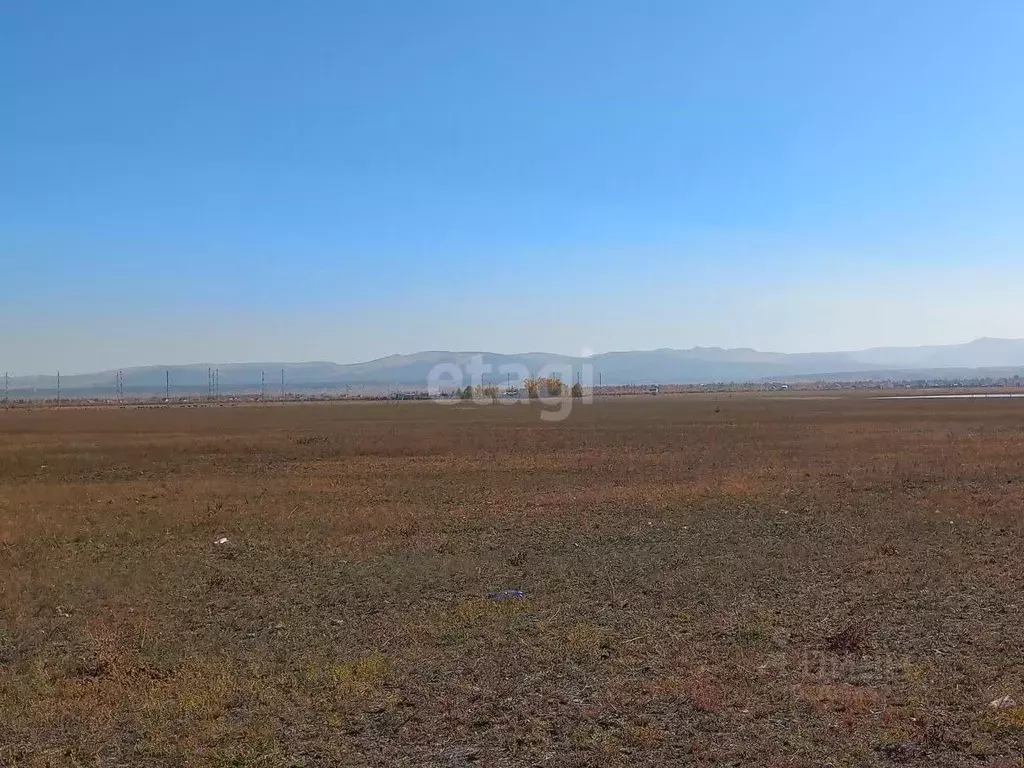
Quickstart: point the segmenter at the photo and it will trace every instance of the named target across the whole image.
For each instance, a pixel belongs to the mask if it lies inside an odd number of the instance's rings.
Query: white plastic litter
[[[1003,709],[1010,709],[1016,707],[1016,702],[1008,694],[990,702],[989,707],[992,709],[1002,710]]]

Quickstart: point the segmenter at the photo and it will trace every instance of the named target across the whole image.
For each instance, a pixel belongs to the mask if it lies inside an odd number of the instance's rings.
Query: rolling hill
[[[1024,372],[1024,340],[983,338],[965,344],[941,346],[877,348],[855,351],[792,354],[712,347],[611,352],[584,358],[539,352],[508,354],[481,352],[428,351],[405,355],[393,355],[361,363],[341,364],[323,361],[295,363],[267,362],[135,367],[122,371],[126,394],[160,393],[164,389],[168,372],[173,393],[205,393],[209,368],[219,370],[220,392],[259,391],[264,375],[268,392],[279,389],[283,370],[288,391],[296,392],[349,386],[425,388],[433,370],[442,363],[466,369],[476,355],[493,368],[485,380],[496,382],[505,381],[503,366],[521,367],[532,374],[543,372],[544,367],[559,367],[574,374],[590,364],[594,380],[610,386],[631,383],[694,383],[821,379],[836,380],[899,378],[919,374],[934,378],[959,378],[983,369],[997,370],[1002,375]],[[69,395],[110,393],[115,390],[116,370],[61,377],[61,390]],[[13,377],[10,382],[12,395],[45,395],[56,390],[56,376]]]

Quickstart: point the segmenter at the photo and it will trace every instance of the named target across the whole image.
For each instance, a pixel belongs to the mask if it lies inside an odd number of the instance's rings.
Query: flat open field
[[[733,395],[624,398],[577,406],[565,422],[542,422],[536,405],[347,404],[246,407],[12,410],[0,413],[0,765],[483,765],[986,766],[1021,767],[1024,742],[1024,401],[878,401],[861,397],[809,399]],[[488,594],[520,588],[526,599],[497,601]]]

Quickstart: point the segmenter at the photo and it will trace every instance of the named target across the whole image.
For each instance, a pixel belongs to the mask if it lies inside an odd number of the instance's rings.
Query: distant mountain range
[[[396,387],[425,389],[432,370],[439,364],[450,363],[465,367],[476,354],[493,367],[489,381],[505,381],[500,366],[517,365],[535,373],[547,366],[562,366],[578,372],[585,363],[592,366],[594,381],[609,385],[633,383],[690,383],[825,380],[994,377],[1024,375],[1024,339],[982,338],[962,345],[875,348],[857,351],[787,354],[752,350],[697,347],[691,349],[613,352],[583,358],[544,353],[502,354],[483,352],[428,351],[407,355],[394,355],[362,363],[342,365],[329,362],[280,363],[276,362],[137,367],[123,370],[123,383],[125,394],[155,394],[163,392],[169,375],[172,394],[207,392],[209,368],[218,369],[220,392],[259,392],[264,374],[268,393],[279,391],[283,369],[287,391],[298,392],[349,387],[374,388]],[[116,371],[60,377],[61,390],[69,395],[104,395],[116,391]],[[10,379],[11,396],[44,396],[56,391],[56,376],[29,376]]]

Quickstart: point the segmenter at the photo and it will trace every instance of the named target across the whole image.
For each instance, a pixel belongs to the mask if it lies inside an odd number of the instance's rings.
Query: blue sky
[[[1024,2],[842,0],[465,2],[55,2],[0,2],[0,369],[24,373],[202,361],[327,359],[346,362],[424,348],[567,352],[714,345],[797,351],[965,341],[979,335],[1024,337]]]

